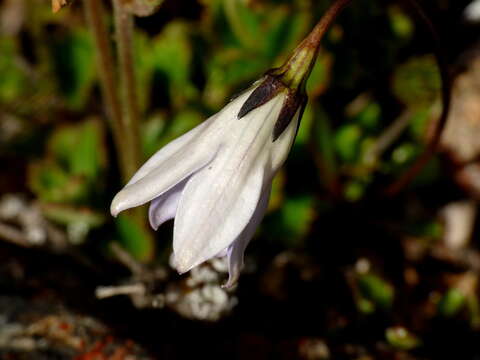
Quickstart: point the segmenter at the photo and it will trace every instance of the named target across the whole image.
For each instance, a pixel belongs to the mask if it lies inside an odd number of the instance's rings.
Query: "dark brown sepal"
[[[264,80],[250,95],[241,108],[237,116],[239,120],[246,115],[251,111],[266,103],[270,100],[276,95],[283,89],[285,88],[281,81],[272,76],[267,74]]]
[[[299,109],[300,109],[300,118],[302,114],[307,101],[307,96],[298,92],[294,91],[289,91],[284,100],[283,105],[277,120],[274,126],[273,133],[273,137],[272,142],[276,141],[288,126]]]

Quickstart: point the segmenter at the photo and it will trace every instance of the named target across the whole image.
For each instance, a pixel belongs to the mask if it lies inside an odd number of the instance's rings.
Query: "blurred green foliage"
[[[284,250],[301,249],[312,232],[319,213],[330,212],[329,201],[360,203],[376,188],[378,178],[391,182],[407,169],[424,149],[428,127],[433,114],[438,113],[440,80],[435,62],[428,49],[414,53],[408,51],[417,31],[415,23],[403,8],[393,5],[382,6],[360,2],[347,11],[329,32],[307,86],[309,99],[288,164],[275,180],[268,215],[259,233]],[[145,226],[123,216],[113,222],[107,214],[111,197],[121,186],[116,155],[104,122],[105,112],[100,95],[93,39],[86,25],[80,0],[54,16],[49,11],[47,2],[34,1],[32,6],[22,10],[22,27],[0,35],[0,105],[26,128],[6,143],[4,148],[13,153],[19,151],[22,136],[37,147],[25,155],[27,188],[39,202],[48,218],[63,226],[89,230],[102,227],[108,231],[103,241],[119,240],[130,253],[141,259],[166,258],[147,245],[148,233]],[[278,66],[320,17],[330,1],[278,1],[205,0],[198,3],[199,9],[193,16],[187,10],[180,16],[163,13],[163,7],[149,18],[136,18],[134,48],[137,94],[141,112],[141,145],[144,159],[222,108],[231,97],[249,86],[271,67]],[[358,276],[355,283],[359,293],[357,304],[361,313],[374,313],[378,310],[389,311],[395,299],[395,290],[389,281],[371,273]],[[402,226],[412,235],[436,239],[442,232],[439,222],[411,217]],[[440,176],[439,159],[434,159],[412,185],[416,189],[432,185]],[[464,299],[451,289],[438,306],[446,316],[454,315],[463,304]],[[409,120],[401,132],[385,143],[385,131],[405,117]],[[395,346],[411,349],[416,341],[395,338],[398,334],[387,333],[388,341]],[[360,36],[366,23],[375,23],[376,28]],[[110,9],[105,15],[110,31],[113,23]]]
[[[374,274],[369,273],[367,274],[360,274],[357,279],[358,289],[359,287],[360,297],[358,301],[358,305],[361,311],[365,313],[369,313],[374,312],[377,308],[381,310],[387,310],[392,307],[394,299],[394,289],[391,284],[387,283],[386,281]]]
[[[409,166],[423,149],[423,138],[431,109],[439,95],[439,75],[432,56],[414,56],[397,64],[396,56],[413,35],[415,27],[409,16],[401,8],[391,5],[381,12],[373,11],[368,16],[375,20],[383,17],[387,32],[382,39],[373,40],[383,53],[384,68],[391,71],[391,96],[399,101],[398,110],[392,111],[373,86],[340,98],[335,94],[348,83],[343,80],[347,74],[352,88],[369,78],[368,69],[359,70],[358,48],[354,50],[343,27],[344,21],[352,35],[364,20],[364,8],[354,6],[330,32],[308,82],[309,104],[305,112],[292,156],[292,163],[306,161],[312,155],[318,170],[318,182],[327,192],[340,193],[344,200],[355,202],[361,201],[378,173],[395,177]],[[142,117],[142,145],[144,158],[151,156],[156,150],[190,129],[221,108],[232,95],[247,87],[269,68],[279,64],[298,43],[326,8],[328,1],[313,2],[306,0],[295,2],[273,1],[252,2],[236,0],[213,0],[201,2],[201,15],[196,19],[174,18],[155,25],[142,26],[143,20],[138,20],[134,36],[137,91]],[[14,113],[32,118],[30,126],[33,132],[37,123],[47,122],[52,131],[44,140],[43,153],[28,165],[28,187],[43,203],[84,208],[106,214],[108,198],[99,198],[97,194],[112,193],[119,183],[105,183],[105,174],[115,169],[115,156],[107,147],[104,126],[90,116],[102,114],[102,104],[98,96],[98,76],[95,65],[95,51],[90,32],[86,28],[80,4],[64,9],[54,16],[48,12],[47,5],[38,4],[25,10],[24,19],[32,19],[26,28],[26,35],[32,43],[30,59],[19,36],[0,36],[0,78],[5,79],[0,85],[0,104],[11,106]],[[305,188],[298,194],[289,195],[286,187],[274,191],[274,235],[285,239],[285,246],[291,246],[307,235],[314,218],[316,203],[312,188]],[[405,112],[410,114],[411,131],[403,134],[373,160],[366,159],[389,125]],[[38,94],[45,90],[41,103],[30,100],[32,83]],[[121,236],[135,238],[125,226],[119,225]],[[435,180],[434,176],[423,181],[423,186]],[[35,112],[40,107],[47,118]],[[151,17],[163,15],[161,9]],[[296,183],[288,173],[287,181]],[[20,111],[15,104],[25,104]],[[135,254],[135,245],[128,245]]]
[[[0,39],[0,52],[2,55],[0,58],[0,73],[2,76],[3,81],[0,82],[0,103],[7,103],[13,101],[22,94],[22,92],[26,84],[26,74],[21,70],[20,65],[16,63],[15,59],[19,50],[15,41],[11,38]]]
[[[58,38],[52,45],[52,55],[53,53],[52,61],[58,80],[59,91],[65,99],[67,106],[74,110],[80,110],[84,108],[90,95],[95,78],[94,47],[91,35],[87,29],[79,28]]]
[[[411,333],[406,329],[402,327],[393,327],[387,329],[385,334],[386,338],[390,345],[401,350],[410,350],[415,348],[419,346],[421,342],[415,335]]]
[[[440,301],[438,305],[440,314],[446,317],[452,317],[459,313],[465,305],[466,301],[465,295],[459,289],[453,288],[447,291],[443,296]]]
[[[480,310],[477,285],[478,269],[478,244],[468,244],[462,250],[448,248],[443,238],[449,225],[438,216],[443,204],[469,194],[455,185],[456,169],[443,166],[443,158],[435,155],[399,197],[389,199],[383,191],[404,173],[424,151],[441,108],[439,71],[424,32],[407,8],[391,2],[356,1],[339,18],[323,40],[321,52],[307,84],[309,98],[295,142],[286,164],[275,178],[267,215],[246,255],[258,261],[257,266],[246,266],[257,277],[250,277],[250,287],[260,294],[248,306],[261,308],[272,299],[293,300],[279,318],[292,316],[315,309],[308,314],[309,334],[352,340],[373,348],[385,358],[385,347],[399,352],[392,358],[412,359],[404,354],[422,348],[436,330],[434,320],[447,327],[464,319],[469,328],[480,329]],[[41,210],[43,215],[66,233],[70,244],[110,259],[109,243],[115,241],[140,261],[166,264],[171,252],[171,225],[166,225],[153,234],[146,222],[146,208],[133,216],[123,214],[114,220],[108,212],[111,199],[121,186],[118,155],[108,124],[96,62],[95,45],[80,0],[52,15],[49,1],[43,0],[0,1],[0,15],[9,10],[9,22],[0,16],[0,157],[7,164],[0,180],[0,193],[25,192]],[[135,17],[134,56],[137,95],[139,106],[142,161],[222,108],[233,97],[250,86],[272,67],[279,66],[331,4],[331,0],[230,0],[164,1],[156,12],[152,11],[162,0],[147,0],[150,5],[134,0],[129,11],[143,16]],[[464,273],[473,266],[475,280],[465,286],[447,280],[443,273]],[[112,53],[116,51],[112,10],[107,0],[105,15]],[[374,359],[361,348],[355,358],[350,347],[345,358]],[[368,262],[368,270],[357,271],[359,259]],[[447,10],[454,0],[435,2]],[[435,350],[447,336],[442,335],[439,342],[430,339]],[[184,281],[181,291],[191,291]],[[260,326],[275,326],[267,320]],[[28,6],[14,8],[20,1]],[[114,69],[117,83],[121,75]],[[334,342],[332,360],[338,343]]]

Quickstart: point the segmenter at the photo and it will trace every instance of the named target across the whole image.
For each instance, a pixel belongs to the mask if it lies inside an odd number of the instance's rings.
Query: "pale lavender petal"
[[[222,258],[228,255],[228,248],[226,248],[222,250],[214,257],[221,258]]]
[[[264,190],[256,209],[252,217],[247,225],[240,235],[237,238],[232,245],[230,245],[227,251],[228,260],[229,278],[226,284],[222,286],[229,288],[236,284],[244,264],[244,253],[247,246],[253,237],[257,228],[264,216],[267,209],[271,190],[271,185],[269,185],[268,189]]]
[[[204,167],[216,156],[218,148],[215,144],[211,144],[210,152],[199,151],[194,147],[191,148],[187,146],[173,154],[155,167],[147,175],[133,183],[124,187],[114,198],[111,205],[111,212],[114,217],[120,212],[127,209],[144,204],[160,196],[191,175]]]
[[[194,172],[200,169],[213,158],[219,145],[212,145],[209,152],[201,151],[201,143],[199,138],[215,120],[217,116],[216,114],[185,134],[166,145],[154,154],[134,175],[127,184],[115,197],[112,202],[110,210],[114,217],[120,212],[129,208],[141,205],[161,195]]]
[[[177,209],[180,196],[189,178],[187,178],[160,196],[152,200],[149,209],[149,220],[150,224],[154,230],[157,230],[160,225],[169,220],[174,218]]]
[[[175,219],[174,230],[174,240],[173,245],[177,270],[182,273],[218,254],[232,243],[242,231],[249,221],[257,206],[263,186],[264,173],[262,168],[253,169],[248,166],[225,178],[226,174],[220,179],[216,178],[215,173],[208,165],[188,182],[182,194]]]
[[[215,114],[186,133],[170,142],[159,150],[153,155],[140,167],[127,184],[128,186],[136,182],[147,175],[160,164],[168,159],[177,152],[188,146],[199,136],[200,136],[215,119],[218,116]]]
[[[270,178],[270,158],[271,136],[274,122],[269,120],[277,117],[283,104],[284,97],[279,95],[269,102],[252,111],[241,119],[237,118],[238,113],[224,110],[217,120],[228,121],[233,115],[234,121],[224,133],[227,140],[215,160],[195,175],[188,183],[181,197],[175,220],[173,245],[177,270],[184,272],[214,256],[231,244],[243,230],[250,220],[258,204],[266,178]]]

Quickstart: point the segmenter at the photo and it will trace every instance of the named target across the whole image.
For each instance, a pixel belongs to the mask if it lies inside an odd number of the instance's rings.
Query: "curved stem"
[[[283,74],[282,79],[291,88],[296,88],[304,86],[312,70],[320,48],[321,40],[339,14],[352,0],[336,0],[328,9],[310,33],[295,49],[291,57],[279,68],[274,73]]]
[[[387,188],[386,193],[391,196],[398,194],[402,190],[412,181],[425,166],[436,152],[439,143],[449,115],[451,98],[451,80],[450,78],[438,35],[433,24],[422,8],[416,0],[406,0],[414,8],[418,15],[427,26],[431,34],[435,44],[434,53],[440,73],[442,84],[441,94],[443,106],[441,115],[436,126],[431,140],[428,144],[425,150],[411,167],[396,181]]]

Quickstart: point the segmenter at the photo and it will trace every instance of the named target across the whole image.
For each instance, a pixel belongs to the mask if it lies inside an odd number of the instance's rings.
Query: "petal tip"
[[[176,270],[179,275],[182,275],[188,272],[192,267],[186,266],[182,264],[176,263],[175,266]]]
[[[240,271],[229,271],[229,275],[228,279],[221,287],[225,289],[231,289],[237,285],[240,275]]]
[[[110,212],[113,217],[116,218],[121,211],[116,204],[115,205],[113,201],[110,208]]]
[[[200,263],[196,262],[191,253],[183,254],[181,254],[175,253],[174,267],[180,275],[185,273],[191,270],[191,269],[199,264]]]
[[[123,191],[119,191],[112,201],[110,208],[110,212],[113,217],[117,217],[119,213],[127,209],[129,207],[125,206],[125,201]]]
[[[116,201],[117,197],[116,197],[112,200],[112,204],[110,206],[110,213],[113,217],[117,217],[118,215],[122,210],[119,205],[118,201]]]
[[[229,278],[225,283],[221,285],[221,288],[228,290],[232,289],[234,287],[238,284],[238,278],[236,279],[231,279]]]

